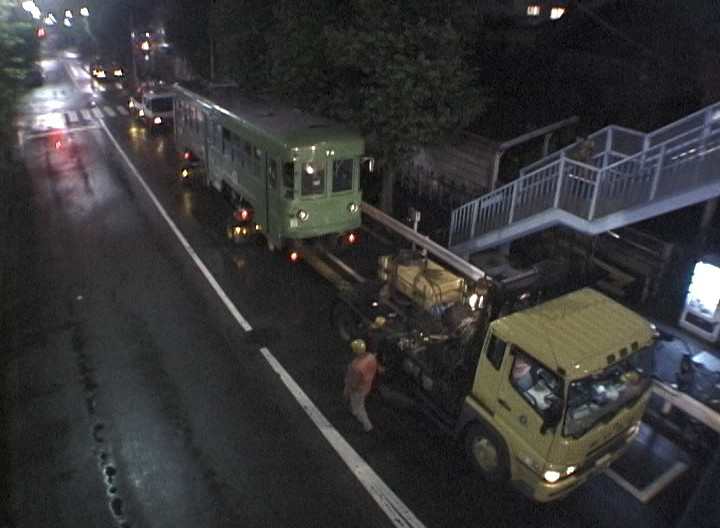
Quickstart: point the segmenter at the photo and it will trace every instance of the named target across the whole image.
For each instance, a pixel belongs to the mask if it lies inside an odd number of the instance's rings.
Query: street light
[[[72,19],[73,17],[72,12],[70,10],[66,10],[64,14],[66,19]]]
[[[25,0],[27,1],[23,1],[21,5],[23,9],[27,11],[31,14],[34,19],[39,19],[41,15],[39,8],[35,5],[34,1],[30,0]]]
[[[72,24],[68,18],[65,18],[63,22],[63,25],[67,27],[71,27],[72,25]]]
[[[88,17],[89,15],[89,11],[87,7],[82,7],[80,10],[80,15],[84,17]]]

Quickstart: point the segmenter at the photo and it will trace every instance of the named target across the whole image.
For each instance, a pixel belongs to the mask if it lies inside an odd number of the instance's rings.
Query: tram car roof
[[[274,137],[288,147],[303,146],[318,144],[329,140],[347,142],[363,141],[361,135],[338,123],[326,118],[308,113],[281,103],[250,96],[235,84],[212,84],[202,81],[185,81],[174,84],[177,91],[210,109],[217,111],[241,122],[243,126]]]

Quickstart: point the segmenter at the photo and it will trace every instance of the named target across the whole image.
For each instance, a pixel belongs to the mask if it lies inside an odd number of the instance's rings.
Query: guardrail
[[[432,240],[428,237],[417,232],[395,219],[369,204],[363,202],[361,205],[361,210],[364,214],[419,246],[425,249],[443,263],[455,269],[469,279],[475,281],[479,280],[486,277],[486,273]]]
[[[658,381],[654,379],[652,387],[652,392],[662,398],[666,403],[679,409],[694,418],[698,420],[718,433],[720,433],[720,413],[715,412],[714,410],[688,395]]]

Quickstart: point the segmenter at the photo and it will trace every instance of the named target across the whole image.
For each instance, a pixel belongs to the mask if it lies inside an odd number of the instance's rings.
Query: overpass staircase
[[[584,144],[573,144],[521,170],[519,178],[454,210],[451,216],[448,248],[466,261],[470,255],[561,224],[591,236],[644,220],[720,196],[720,102],[652,132],[644,133],[612,125],[593,133]]]

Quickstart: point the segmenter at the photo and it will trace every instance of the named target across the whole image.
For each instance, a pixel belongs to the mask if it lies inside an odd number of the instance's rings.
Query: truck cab
[[[173,94],[162,84],[154,85],[142,85],[131,93],[128,105],[132,113],[144,124],[152,130],[167,129],[172,128],[173,118]]]
[[[529,496],[541,502],[560,498],[623,455],[637,431],[649,399],[653,359],[651,347],[654,335],[651,325],[641,317],[596,291],[586,288],[493,321],[486,334],[472,387],[463,404],[457,428],[474,463],[482,473],[491,478],[504,475]]]

